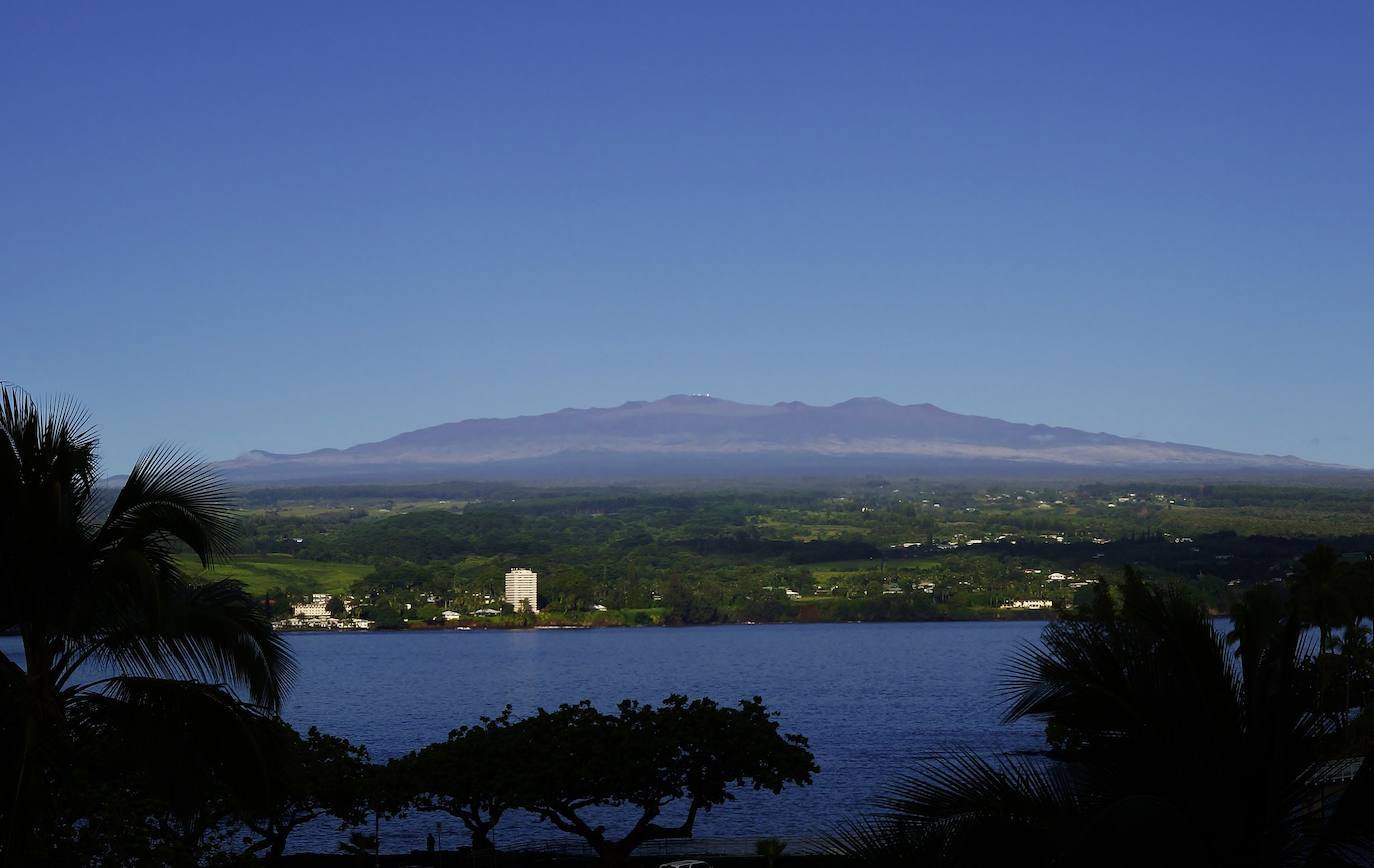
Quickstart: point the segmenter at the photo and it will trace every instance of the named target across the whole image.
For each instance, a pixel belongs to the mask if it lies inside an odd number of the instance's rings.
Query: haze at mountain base
[[[899,405],[880,398],[857,398],[827,407],[794,402],[755,406],[701,395],[675,395],[655,401],[634,401],[612,408],[564,409],[553,413],[504,419],[473,419],[414,430],[377,442],[297,454],[254,451],[219,465],[226,475],[239,482],[314,480],[390,480],[435,478],[670,479],[696,476],[714,478],[921,472],[1004,473],[1019,470],[1139,470],[1294,472],[1345,469],[1288,456],[1256,455],[952,413],[929,404]]]

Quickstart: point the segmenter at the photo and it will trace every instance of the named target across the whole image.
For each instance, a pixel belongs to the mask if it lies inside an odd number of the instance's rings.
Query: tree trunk
[[[630,854],[634,849],[633,845],[627,847],[625,841],[619,842],[603,842],[599,843],[593,842],[593,846],[598,855],[601,864],[612,866],[621,866],[628,863]]]
[[[490,831],[494,825],[492,822],[485,824],[470,824],[469,828],[471,836],[471,845],[473,850],[494,850],[494,845],[489,836]]]
[[[20,749],[14,788],[9,815],[9,822],[4,841],[0,843],[0,864],[14,858],[14,864],[18,864],[18,855],[29,850],[29,838],[33,833],[24,809],[28,801],[24,797],[24,792],[28,783],[28,770],[35,740],[35,724],[30,714],[24,722],[24,738]]]
[[[657,807],[646,810],[639,823],[624,837],[618,841],[591,841],[603,864],[612,865],[622,865],[628,863],[632,852],[647,841],[655,840],[691,838],[695,821],[700,805],[693,801],[683,823],[678,826],[666,827],[655,824],[651,821],[659,815]]]
[[[9,802],[8,827],[0,844],[0,864],[20,864],[20,855],[29,851],[38,835],[35,827],[42,819],[41,810],[27,794],[39,770],[35,767],[41,760],[40,751],[41,725],[50,715],[52,723],[63,718],[60,707],[46,711],[41,705],[50,698],[56,699],[55,692],[49,689],[51,681],[51,652],[46,643],[27,630],[22,630],[21,637],[26,663],[24,671],[6,659],[14,687],[24,692],[23,725],[24,735],[18,751],[14,791],[5,795]]]
[[[265,861],[269,864],[278,864],[284,852],[289,834],[289,830],[273,834],[270,838],[270,847]]]

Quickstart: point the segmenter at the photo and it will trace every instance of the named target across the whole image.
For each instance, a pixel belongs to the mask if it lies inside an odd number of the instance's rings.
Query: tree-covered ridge
[[[381,625],[421,624],[451,610],[466,616],[499,598],[504,570],[517,564],[539,571],[542,620],[561,623],[635,623],[785,620],[864,620],[1043,616],[1046,607],[1064,611],[1080,601],[1090,580],[1131,563],[1156,580],[1181,584],[1218,610],[1250,584],[1284,578],[1296,558],[1319,541],[1355,558],[1374,549],[1374,498],[1367,489],[1179,483],[1096,483],[1071,486],[863,479],[829,486],[698,489],[550,487],[457,483],[424,486],[274,489],[247,494],[255,507],[244,512],[246,563],[263,574],[254,587],[281,608],[288,597],[315,589],[350,598]],[[372,574],[322,585],[284,575],[292,563],[372,566]]]

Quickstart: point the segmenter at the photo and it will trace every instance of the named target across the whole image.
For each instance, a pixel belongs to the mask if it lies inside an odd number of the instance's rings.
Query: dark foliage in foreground
[[[778,793],[787,785],[807,785],[817,769],[804,737],[780,733],[776,716],[756,697],[732,707],[674,695],[657,707],[626,700],[612,713],[601,712],[586,701],[512,721],[509,711],[478,726],[456,729],[448,739],[390,764],[400,801],[425,811],[444,811],[460,819],[471,833],[474,849],[491,848],[491,832],[505,812],[516,808],[531,812],[562,831],[582,838],[605,863],[620,863],[647,840],[691,837],[698,816],[734,799],[731,787],[746,786]],[[590,819],[590,813],[607,808],[625,808],[633,820],[618,838]],[[664,815],[675,804],[683,805],[679,821],[664,825]]]
[[[194,834],[204,819],[140,809],[122,790],[136,786],[140,793],[167,793],[173,808],[194,802],[200,794],[177,788],[220,778],[230,789],[247,787],[262,763],[238,762],[235,751],[253,749],[247,723],[261,713],[238,702],[224,685],[238,686],[265,713],[278,707],[295,670],[288,651],[254,602],[233,581],[193,585],[181,572],[175,553],[184,545],[206,565],[229,550],[235,527],[227,491],[204,466],[171,450],[153,449],[138,461],[120,490],[108,497],[98,487],[97,438],[84,413],[70,403],[43,410],[21,391],[0,386],[0,630],[19,632],[24,650],[23,665],[0,654],[0,853],[8,863],[92,862],[97,856],[78,847],[99,831],[91,806],[108,803],[132,812],[135,827],[154,823],[170,848]],[[110,674],[93,682],[82,679],[91,664]],[[123,821],[109,825],[123,834],[132,827]]]
[[[1235,631],[1229,639],[1218,635],[1205,611],[1174,591],[1152,589],[1128,569],[1117,606],[1102,587],[1093,617],[1048,625],[1040,645],[1028,647],[1013,661],[1007,683],[1010,721],[1030,717],[1044,721],[1058,749],[1054,758],[1006,757],[990,761],[970,753],[953,753],[916,771],[878,799],[879,813],[834,835],[835,849],[866,860],[928,865],[1089,865],[1107,860],[1116,865],[1204,864],[1221,866],[1362,865],[1374,854],[1374,764],[1358,765],[1369,745],[1357,726],[1344,728],[1313,699],[1314,662],[1305,638],[1304,596],[1265,587],[1252,592],[1234,614]]]
[[[329,815],[348,827],[388,810],[445,810],[463,819],[480,847],[507,808],[519,807],[587,840],[606,861],[620,861],[646,839],[691,835],[696,816],[732,799],[732,785],[771,790],[808,783],[815,768],[803,737],[779,734],[776,718],[757,697],[733,707],[673,695],[657,707],[626,701],[608,715],[583,702],[513,722],[508,715],[455,731],[449,738],[384,770],[370,764],[365,750],[312,729],[304,738],[277,717],[295,665],[262,609],[233,581],[194,583],[182,574],[177,555],[188,548],[205,567],[229,550],[236,528],[231,501],[217,477],[194,459],[160,448],[145,454],[113,497],[101,496],[94,430],[82,412],[66,403],[46,412],[21,392],[0,386],[0,630],[19,633],[24,660],[0,659],[0,863],[29,865],[190,865],[260,856],[279,861],[295,828]],[[587,808],[633,808],[637,820],[618,839],[586,821]],[[667,806],[684,801],[687,817],[674,827],[657,824]]]

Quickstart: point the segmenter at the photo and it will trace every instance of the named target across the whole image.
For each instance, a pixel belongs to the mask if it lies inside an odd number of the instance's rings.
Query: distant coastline
[[[577,623],[521,625],[500,623],[451,625],[417,625],[395,628],[348,629],[311,627],[273,627],[277,632],[297,634],[361,634],[459,633],[505,631],[639,629],[672,629],[731,626],[768,627],[807,626],[819,624],[972,623],[1004,623],[1049,622],[1058,620],[1059,614],[1042,610],[1012,613],[999,617],[973,616],[961,617],[956,615],[922,618],[867,620],[829,620],[719,621],[707,623],[680,624],[658,623]]]

